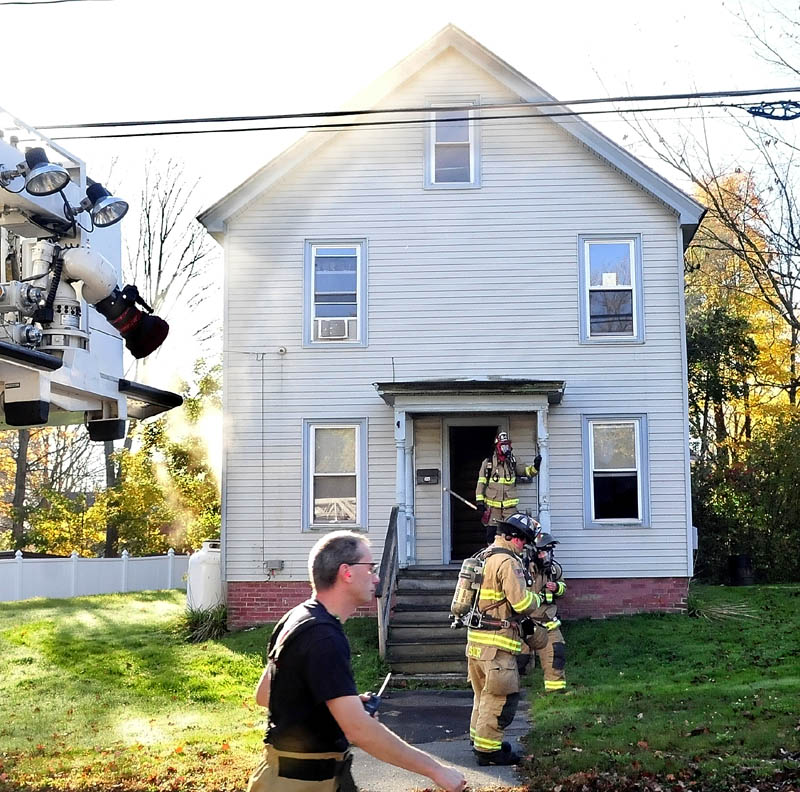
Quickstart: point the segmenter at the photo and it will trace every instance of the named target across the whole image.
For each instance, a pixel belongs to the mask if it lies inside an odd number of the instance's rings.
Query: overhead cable
[[[627,96],[565,100],[552,99],[526,102],[452,105],[436,107],[429,106],[415,107],[359,109],[263,115],[219,116],[215,117],[82,123],[35,125],[39,130],[178,125],[182,124],[250,122],[310,118],[325,118],[368,115],[421,112],[429,113],[434,110],[465,111],[479,109],[526,109],[580,105],[651,101],[664,101],[738,97],[764,95],[780,93],[799,92],[800,87],[749,89],[744,90]]]
[[[280,125],[202,129],[185,129],[137,132],[125,132],[97,135],[90,134],[80,135],[53,135],[49,137],[55,141],[79,140],[90,139],[94,140],[147,137],[174,136],[268,131],[305,130],[311,131],[340,130],[359,128],[393,126],[407,126],[433,123],[454,123],[464,121],[483,122],[493,120],[536,120],[560,117],[578,117],[594,115],[662,112],[676,110],[721,108],[728,109],[746,109],[737,104],[719,103],[710,104],[679,105],[642,108],[619,108],[604,110],[567,111],[562,112],[503,115],[489,115],[434,118],[429,117],[397,120],[340,122],[333,123]]]

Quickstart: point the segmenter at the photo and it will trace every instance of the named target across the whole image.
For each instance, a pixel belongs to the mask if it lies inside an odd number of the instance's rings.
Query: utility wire
[[[443,118],[422,118],[380,121],[362,121],[313,124],[302,124],[203,129],[186,129],[140,132],[126,132],[98,135],[50,135],[51,140],[58,141],[94,139],[92,140],[170,136],[269,131],[304,130],[314,131],[323,130],[338,130],[371,127],[413,125],[433,123],[453,123],[465,121],[512,120],[536,120],[559,117],[578,117],[594,115],[661,112],[676,110],[720,108],[731,109],[747,109],[741,105],[726,103],[662,106],[643,108],[619,108],[604,110],[569,111],[550,113],[451,117]]]
[[[469,104],[459,105],[392,108],[383,108],[262,115],[230,116],[172,119],[40,125],[34,125],[36,129],[42,130],[174,125],[182,124],[247,122],[368,115],[402,113],[429,113],[435,110],[455,111],[510,109],[524,109],[596,104],[651,101],[662,101],[740,97],[791,92],[800,92],[800,86],[782,88],[752,89],[743,90],[612,97],[566,100],[543,100],[530,102],[485,104],[479,105]]]

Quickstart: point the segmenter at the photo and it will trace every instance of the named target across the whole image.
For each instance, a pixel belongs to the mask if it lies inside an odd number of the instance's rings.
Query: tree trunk
[[[18,429],[18,448],[16,460],[15,483],[12,505],[13,520],[12,525],[12,535],[15,548],[21,548],[24,543],[24,508],[28,470],[27,461],[30,432],[29,428]]]
[[[113,458],[114,450],[113,441],[106,440],[104,444],[104,451],[106,475],[106,486],[109,493],[109,513],[107,517],[105,546],[103,555],[107,558],[118,556],[119,530],[116,511],[114,507],[116,490],[119,482],[119,473],[118,466]]]
[[[730,462],[728,449],[726,441],[728,436],[727,429],[725,422],[723,406],[722,402],[716,401],[714,405],[715,439],[717,461],[717,465],[727,469]]]

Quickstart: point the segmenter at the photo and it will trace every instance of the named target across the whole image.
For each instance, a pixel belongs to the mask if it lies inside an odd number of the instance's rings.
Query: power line
[[[23,6],[33,6],[49,4],[56,4],[78,2],[112,2],[112,0],[0,0],[0,6],[8,6],[12,5]]]
[[[677,110],[722,108],[727,109],[745,109],[741,105],[726,103],[662,106],[643,108],[619,108],[604,110],[569,111],[550,113],[453,117],[443,118],[423,118],[377,121],[362,121],[314,124],[302,124],[225,128],[199,129],[186,129],[139,132],[126,132],[98,135],[56,135],[50,136],[53,141],[115,139],[149,137],[174,136],[270,131],[305,130],[311,131],[328,130],[340,130],[371,127],[396,126],[404,126],[433,123],[454,123],[464,121],[472,121],[481,122],[493,120],[536,120],[559,117],[578,117],[594,115],[661,112]]]
[[[542,100],[532,102],[452,105],[436,107],[427,106],[423,107],[381,108],[334,111],[320,111],[299,113],[191,118],[62,124],[34,125],[39,130],[177,125],[181,124],[246,122],[335,117],[422,112],[427,113],[438,110],[458,111],[508,109],[524,109],[596,104],[653,101],[664,101],[754,96],[800,91],[800,87],[749,89],[744,90],[627,96],[566,100]],[[52,0],[57,3],[69,0]],[[295,128],[308,128],[306,125]]]

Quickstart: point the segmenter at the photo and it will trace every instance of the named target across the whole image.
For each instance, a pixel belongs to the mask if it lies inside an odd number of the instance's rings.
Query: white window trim
[[[650,526],[649,468],[647,416],[643,414],[636,415],[627,414],[623,415],[602,415],[583,416],[582,430],[584,453],[584,527],[608,527],[612,526],[637,528]],[[636,461],[638,519],[630,518],[616,518],[596,519],[594,501],[594,426],[611,424],[630,424],[634,426],[634,437]],[[620,472],[631,472],[631,468],[619,469]],[[605,468],[603,472],[615,472]]]
[[[645,343],[642,274],[641,236],[637,234],[587,234],[578,236],[579,281],[580,289],[580,318],[579,327],[581,343],[598,344],[618,344]],[[630,291],[632,298],[632,330],[630,334],[592,334],[591,329],[590,304],[590,293],[597,290],[604,291]],[[591,286],[589,249],[591,244],[628,244],[630,251],[630,267],[631,281],[630,285],[615,287]]]
[[[447,190],[470,189],[480,188],[480,166],[478,128],[475,122],[479,99],[472,97],[461,99],[456,99],[451,97],[446,100],[429,100],[428,104],[431,109],[429,115],[430,122],[426,124],[426,131],[424,173],[424,189],[443,189]],[[465,111],[468,116],[470,178],[470,182],[436,182],[435,177],[435,158],[436,146],[448,144],[437,144],[435,132],[436,124],[436,111],[462,106],[473,104],[476,109]]]
[[[349,529],[367,531],[366,507],[367,499],[366,459],[367,449],[367,418],[342,420],[324,419],[303,419],[303,489],[302,530],[307,531],[319,531]],[[314,523],[314,480],[317,475],[327,475],[315,473],[315,433],[318,428],[331,429],[355,429],[356,434],[355,441],[356,517],[355,523],[342,522],[336,523]],[[333,475],[351,475],[349,474],[329,474]]]
[[[303,335],[303,347],[367,347],[367,269],[368,263],[367,240],[363,238],[331,239],[315,239],[305,240]],[[314,339],[313,324],[316,320],[315,315],[315,251],[319,248],[356,248],[356,339]]]

